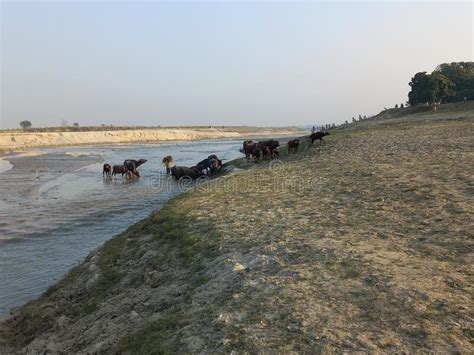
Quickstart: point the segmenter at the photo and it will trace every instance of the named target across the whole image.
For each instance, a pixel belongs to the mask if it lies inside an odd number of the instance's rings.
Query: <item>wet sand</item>
[[[0,158],[0,173],[4,172],[11,169],[14,166],[7,160],[3,160],[5,159]]]
[[[41,199],[55,199],[55,196],[47,193],[47,183],[55,180],[67,174],[73,173],[79,169],[91,164],[98,162],[100,158],[97,156],[81,156],[73,158],[69,155],[64,153],[54,154],[47,154],[40,155],[14,156],[3,158],[11,167],[0,175],[0,184],[2,187],[2,194],[0,197],[3,207],[7,206],[12,207],[20,207],[26,204],[30,205]],[[2,236],[0,236],[0,241],[2,240]]]

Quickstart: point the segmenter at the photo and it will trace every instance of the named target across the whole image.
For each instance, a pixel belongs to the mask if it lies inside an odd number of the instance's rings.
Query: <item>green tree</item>
[[[450,87],[449,80],[446,76],[442,74],[437,72],[433,72],[431,75],[432,79],[433,79],[435,88],[433,101],[446,101],[447,98],[453,95],[453,91]]]
[[[31,127],[32,125],[32,123],[28,120],[24,120],[19,123],[22,129],[27,129]]]
[[[449,88],[453,94],[445,98],[445,101],[450,102],[454,102],[463,101],[465,97],[468,100],[474,100],[474,62],[454,62],[450,63],[444,63],[438,66],[432,74],[438,73],[441,74],[447,78],[449,82]]]
[[[429,103],[436,101],[441,101],[452,94],[449,84],[449,81],[443,74],[436,72],[432,74],[428,74],[425,72],[419,72],[412,78],[410,84],[411,90],[408,95],[410,105],[415,105]]]

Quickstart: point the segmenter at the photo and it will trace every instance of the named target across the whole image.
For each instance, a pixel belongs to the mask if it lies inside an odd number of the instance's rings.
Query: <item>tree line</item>
[[[470,100],[474,100],[474,62],[453,62],[439,65],[430,75],[426,72],[419,72],[414,75],[409,84],[411,89],[408,95],[408,103],[413,106],[415,105],[424,104],[456,102]]]

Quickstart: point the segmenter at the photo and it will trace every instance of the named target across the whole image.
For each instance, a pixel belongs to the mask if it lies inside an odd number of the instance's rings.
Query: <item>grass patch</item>
[[[354,260],[346,259],[339,261],[330,261],[326,262],[326,267],[339,277],[343,279],[352,279],[357,278],[361,276],[361,267],[360,263]]]
[[[168,311],[158,320],[151,323],[143,329],[123,338],[119,341],[118,348],[120,353],[129,352],[136,354],[172,354],[176,353],[176,349],[173,345],[173,340],[175,340],[177,331],[186,324],[187,315],[184,311],[172,309]]]
[[[111,291],[122,279],[124,275],[119,270],[119,265],[118,265],[124,246],[127,235],[126,233],[115,237],[105,243],[103,247],[101,248],[97,263],[100,271],[98,280],[95,286],[88,292],[86,300],[82,303],[81,312],[84,314],[89,314],[99,309],[100,305],[109,295]]]

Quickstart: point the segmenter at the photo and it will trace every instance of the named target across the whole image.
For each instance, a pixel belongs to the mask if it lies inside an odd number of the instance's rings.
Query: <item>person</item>
[[[311,133],[315,133],[316,129],[315,125],[314,127],[313,125],[311,132]]]
[[[167,156],[163,158],[162,162],[166,169],[166,174],[171,174],[171,167],[173,159],[172,156]]]

